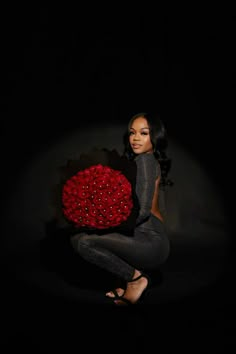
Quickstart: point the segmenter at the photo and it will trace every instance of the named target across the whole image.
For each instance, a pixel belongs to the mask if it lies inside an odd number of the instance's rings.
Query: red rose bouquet
[[[55,217],[46,226],[50,233],[52,232],[51,228],[56,228],[71,235],[78,232],[78,229],[91,233],[101,234],[113,232],[120,232],[128,236],[132,236],[139,208],[135,191],[136,175],[136,165],[134,161],[130,161],[126,158],[118,154],[116,150],[98,149],[95,148],[87,154],[83,154],[76,160],[68,160],[66,165],[60,168],[60,182],[55,187],[53,191],[53,204],[55,213]]]
[[[125,176],[119,170],[115,170],[108,166],[97,164],[78,172],[73,176],[67,180],[63,187],[62,194],[62,207],[64,215],[68,220],[73,223],[75,227],[86,227],[98,229],[105,229],[117,226],[121,224],[121,222],[126,221],[130,214],[133,207],[132,192],[131,184]]]

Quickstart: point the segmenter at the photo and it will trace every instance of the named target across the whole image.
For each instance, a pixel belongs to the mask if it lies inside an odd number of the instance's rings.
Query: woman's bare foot
[[[135,304],[139,299],[141,296],[143,292],[147,287],[148,285],[148,281],[147,277],[143,275],[143,276],[136,280],[135,279],[142,274],[138,271],[135,271],[134,278],[133,276],[133,281],[131,281],[127,283],[127,287],[121,299],[118,299],[114,300],[115,304],[120,305],[127,305],[127,303]]]
[[[125,291],[125,290],[121,288],[117,288],[114,290],[112,290],[106,293],[106,296],[111,298],[115,298],[117,296],[119,297],[124,295]]]

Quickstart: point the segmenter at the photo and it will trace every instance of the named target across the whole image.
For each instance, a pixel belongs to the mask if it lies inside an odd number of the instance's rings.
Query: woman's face
[[[134,153],[137,154],[145,153],[149,153],[153,152],[153,148],[150,137],[150,132],[149,127],[147,121],[144,117],[137,117],[133,122],[129,130],[129,142]]]

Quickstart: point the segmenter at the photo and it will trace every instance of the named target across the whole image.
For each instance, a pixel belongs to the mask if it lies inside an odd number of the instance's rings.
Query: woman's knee
[[[73,247],[77,252],[81,253],[85,248],[89,248],[91,244],[91,236],[90,236],[85,233],[75,234],[71,239],[71,243]]]

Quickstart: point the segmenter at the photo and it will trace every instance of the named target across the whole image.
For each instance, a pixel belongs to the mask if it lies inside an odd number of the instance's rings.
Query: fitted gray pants
[[[163,223],[159,219],[155,218],[155,228],[151,229],[140,226],[135,229],[132,237],[117,233],[112,233],[101,235],[81,233],[74,235],[71,239],[72,246],[79,255],[86,260],[114,274],[125,281],[129,281],[132,279],[135,269],[142,271],[150,270],[156,268],[166,260],[169,254],[169,241],[167,237]]]

